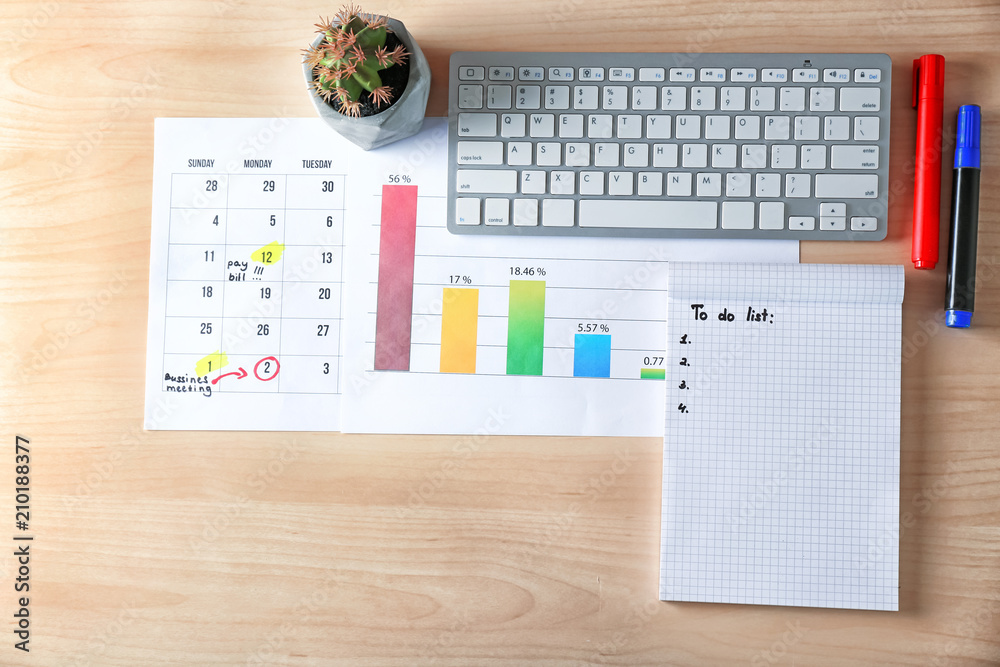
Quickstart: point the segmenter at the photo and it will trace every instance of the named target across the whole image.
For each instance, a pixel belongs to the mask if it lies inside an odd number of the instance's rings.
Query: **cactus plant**
[[[312,86],[325,101],[345,115],[356,117],[361,116],[363,102],[369,101],[377,108],[392,105],[393,96],[391,87],[383,84],[380,72],[398,64],[403,65],[409,54],[401,43],[390,50],[386,45],[388,32],[386,17],[362,11],[353,4],[344,7],[333,19],[322,20],[315,26],[324,37],[319,43],[305,50],[304,62],[313,70]]]

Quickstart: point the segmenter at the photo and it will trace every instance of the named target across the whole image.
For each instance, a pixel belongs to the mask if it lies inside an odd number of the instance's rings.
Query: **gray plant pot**
[[[425,113],[431,79],[430,67],[423,53],[401,21],[389,18],[388,29],[393,32],[411,54],[409,80],[403,93],[395,103],[384,111],[367,117],[353,118],[341,114],[323,100],[312,87],[308,88],[314,107],[321,118],[334,130],[353,143],[365,150],[376,148],[411,136],[420,131]],[[302,64],[307,85],[311,84],[313,75],[308,64]],[[316,47],[324,37],[320,33],[312,43]]]

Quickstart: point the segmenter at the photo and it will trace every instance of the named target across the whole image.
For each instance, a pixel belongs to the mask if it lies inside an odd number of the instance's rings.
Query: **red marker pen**
[[[917,110],[916,155],[914,191],[914,209],[912,251],[911,258],[917,269],[933,269],[938,261],[939,251],[943,100],[945,59],[940,55],[930,54],[913,60],[913,105]]]

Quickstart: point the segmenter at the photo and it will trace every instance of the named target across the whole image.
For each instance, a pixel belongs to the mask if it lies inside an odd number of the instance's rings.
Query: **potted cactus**
[[[363,11],[351,4],[343,8],[334,18],[317,24],[319,34],[305,52],[303,67],[314,106],[321,117],[336,131],[366,151],[412,135],[421,129],[430,85],[430,68],[421,50],[400,21]]]

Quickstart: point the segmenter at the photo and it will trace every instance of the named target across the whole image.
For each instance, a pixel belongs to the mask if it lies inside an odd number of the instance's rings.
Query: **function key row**
[[[545,81],[546,77],[551,81],[578,81],[661,82],[726,82],[767,82],[834,83],[881,83],[881,70],[862,68],[852,70],[847,68],[801,68],[791,69],[791,80],[787,68],[730,68],[727,75],[726,68],[708,67],[704,68],[682,67],[669,68],[645,67],[635,68],[617,67],[607,68],[585,67],[576,68],[568,67],[544,67],[481,66],[459,66],[458,78],[462,81],[514,81]]]

